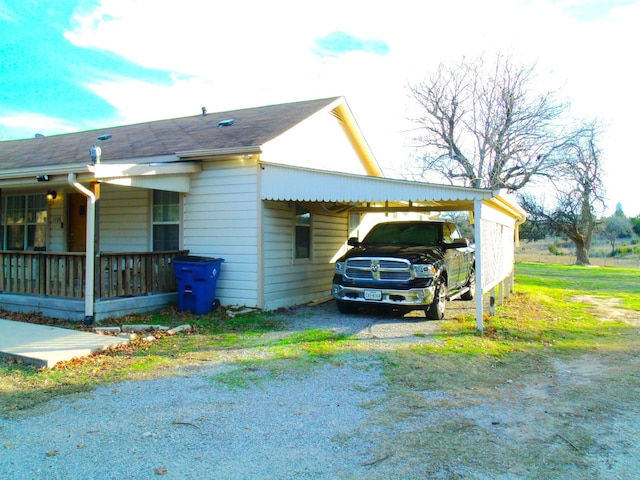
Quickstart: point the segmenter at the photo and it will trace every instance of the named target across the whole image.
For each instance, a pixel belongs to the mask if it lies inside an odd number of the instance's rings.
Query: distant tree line
[[[634,244],[640,242],[640,215],[633,217],[627,217],[623,211],[622,206],[618,203],[615,213],[611,216],[598,219],[595,234],[600,236],[604,240],[609,243],[611,248],[609,256],[614,256],[620,253],[618,246],[620,242],[627,240]],[[543,219],[530,218],[526,223],[522,225],[520,232],[520,238],[527,241],[536,241],[557,235],[564,235]]]

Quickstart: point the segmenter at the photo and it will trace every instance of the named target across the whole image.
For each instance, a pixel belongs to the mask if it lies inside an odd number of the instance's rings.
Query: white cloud
[[[8,113],[0,114],[0,125],[6,128],[10,128],[14,138],[27,138],[32,137],[36,134],[40,134],[47,135],[73,132],[78,130],[78,125],[66,119],[56,118],[37,113],[27,112],[21,112],[19,113]],[[38,131],[34,131],[34,125],[38,125]],[[2,140],[2,130],[0,130],[0,140]]]
[[[440,60],[503,51],[527,64],[535,61],[543,90],[559,89],[571,99],[576,116],[601,118],[610,123],[612,129],[606,146],[609,173],[624,169],[627,175],[609,177],[616,180],[616,194],[627,188],[624,180],[640,176],[638,166],[629,166],[628,155],[633,149],[630,127],[640,104],[637,88],[639,78],[629,52],[639,43],[640,3],[606,3],[609,8],[596,20],[587,21],[573,13],[586,4],[572,0],[499,0],[489,3],[472,0],[445,2],[334,0],[312,3],[286,0],[217,2],[190,0],[176,2],[104,0],[94,11],[76,16],[77,27],[66,35],[75,45],[114,52],[142,66],[174,72],[172,85],[149,85],[137,80],[117,78],[93,83],[90,88],[115,107],[124,121],[139,121],[198,113],[202,105],[213,111],[344,94],[382,167],[401,163],[398,158],[407,156],[402,133],[408,126],[403,119],[407,101],[404,89],[406,83],[424,77]],[[386,42],[391,50],[387,57],[355,52],[332,58],[313,54],[314,40],[339,30],[360,38]],[[622,200],[640,213],[639,201],[626,196]]]

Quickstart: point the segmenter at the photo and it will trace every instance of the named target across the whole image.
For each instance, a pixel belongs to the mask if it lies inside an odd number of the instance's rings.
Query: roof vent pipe
[[[95,163],[100,163],[101,155],[101,148],[98,146],[94,144],[90,149],[90,156],[92,163],[97,164]]]
[[[202,106],[204,107],[201,107],[202,114],[204,117],[207,113],[207,111],[206,107]]]

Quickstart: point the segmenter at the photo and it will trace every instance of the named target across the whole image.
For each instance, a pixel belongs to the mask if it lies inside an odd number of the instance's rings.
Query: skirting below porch
[[[85,303],[83,298],[66,298],[44,297],[37,295],[32,295],[0,293],[0,308],[12,312],[26,313],[35,312],[41,312],[44,316],[68,320],[83,321],[85,317]],[[99,322],[108,318],[122,316],[133,313],[143,313],[158,310],[166,306],[177,304],[177,293],[172,292],[139,296],[110,298],[97,300],[94,305],[94,321]]]

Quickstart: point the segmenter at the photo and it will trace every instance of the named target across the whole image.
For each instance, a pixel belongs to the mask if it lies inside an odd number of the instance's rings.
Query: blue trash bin
[[[224,259],[195,256],[184,256],[178,257],[174,260],[174,272],[177,281],[178,299],[178,307],[179,311],[191,311],[195,314],[199,315],[208,313],[212,310],[214,306],[217,282]]]

